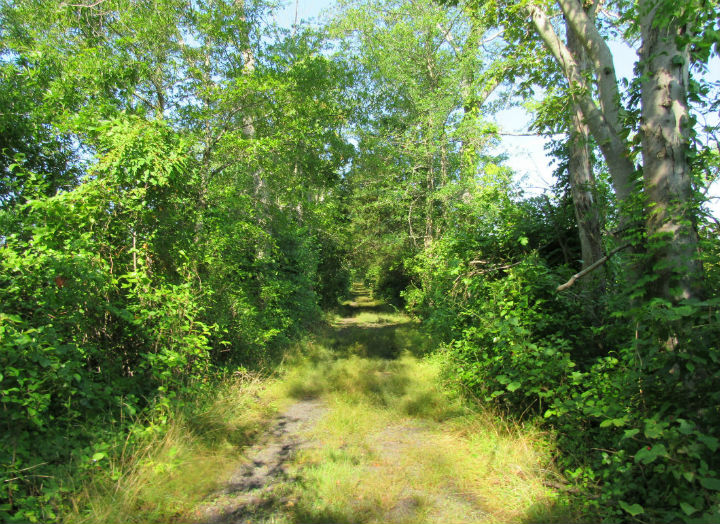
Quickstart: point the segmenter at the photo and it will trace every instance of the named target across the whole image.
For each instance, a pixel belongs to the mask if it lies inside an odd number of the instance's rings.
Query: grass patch
[[[253,442],[278,411],[301,399],[320,398],[328,410],[305,437],[313,444],[301,449],[288,464],[289,472],[262,494],[264,503],[248,513],[256,521],[280,523],[564,522],[574,521],[573,513],[559,503],[558,495],[546,486],[546,479],[557,475],[552,469],[550,438],[532,425],[509,425],[496,415],[464,401],[460,394],[443,381],[441,355],[425,356],[432,345],[403,314],[359,308],[355,318],[334,319],[331,327],[303,343],[284,362],[276,378],[263,380],[246,376],[227,382],[215,396],[172,414],[164,432],[149,437],[126,458],[115,457],[110,474],[85,487],[75,500],[76,510],[64,520],[71,522],[160,522],[192,520],[204,502],[242,462],[241,447]]]
[[[545,485],[551,461],[546,435],[531,426],[510,428],[494,415],[471,408],[440,382],[441,363],[437,358],[420,360],[409,355],[390,361],[367,359],[356,356],[332,360],[315,355],[312,359],[291,369],[284,383],[289,394],[307,395],[310,383],[313,395],[323,396],[332,409],[313,431],[312,438],[320,445],[301,454],[296,460],[297,474],[304,480],[292,489],[292,498],[297,501],[290,512],[277,516],[277,522],[451,522],[456,523],[471,522],[572,521],[570,512],[557,506],[558,496]]]
[[[273,382],[247,375],[231,379],[221,384],[213,397],[198,400],[191,405],[173,409],[160,416],[167,419],[167,423],[160,427],[149,422],[137,426],[146,428],[140,436],[135,435],[135,444],[115,450],[108,458],[109,462],[76,492],[71,502],[72,509],[62,520],[72,523],[167,522],[189,512],[206,496],[216,490],[238,462],[239,447],[251,443],[272,419],[283,400],[274,395]]]

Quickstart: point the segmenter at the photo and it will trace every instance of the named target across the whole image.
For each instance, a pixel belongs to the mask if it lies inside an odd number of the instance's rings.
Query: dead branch
[[[487,273],[493,271],[500,271],[504,270],[509,269],[522,263],[522,260],[514,263],[501,266],[496,266],[475,270],[472,274],[480,274]],[[484,260],[471,260],[468,264],[473,266],[482,265],[487,265],[490,263]]]
[[[562,291],[570,287],[579,279],[585,276],[598,268],[608,261],[610,258],[618,252],[626,248],[631,247],[629,243],[615,248],[606,255],[580,272],[572,276],[566,283],[560,285],[555,289],[558,291]]]

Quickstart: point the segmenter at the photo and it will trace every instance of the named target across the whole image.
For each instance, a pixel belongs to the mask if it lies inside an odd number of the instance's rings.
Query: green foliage
[[[448,377],[460,381],[473,395],[520,416],[540,416],[557,431],[559,448],[566,453],[558,459],[571,481],[585,488],[574,503],[586,504],[584,512],[616,521],[644,513],[651,520],[686,520],[691,517],[711,521],[717,518],[718,432],[718,364],[711,340],[717,340],[720,323],[716,301],[673,305],[656,300],[632,307],[624,300],[609,306],[616,313],[600,328],[592,328],[592,320],[572,297],[558,295],[555,290],[560,275],[533,257],[505,270],[501,277],[465,278],[461,290],[452,291],[449,280],[432,296],[433,306],[428,321],[432,327],[442,326],[453,339],[446,347]],[[417,289],[408,294],[410,306],[418,307],[419,300],[432,300]],[[442,285],[442,273],[436,270],[425,274],[430,284]]]
[[[472,286],[472,300],[464,306],[475,317],[462,332],[462,338],[454,341],[449,349],[457,361],[456,373],[459,379],[471,386],[487,400],[496,400],[506,406],[523,409],[532,407],[536,412],[541,412],[556,395],[565,388],[575,365],[571,359],[572,343],[557,336],[564,326],[580,323],[571,305],[553,297],[553,276],[541,263],[529,260],[509,270],[506,277],[492,282],[479,282]]]
[[[309,30],[262,48],[258,44],[262,28],[255,20],[265,8],[261,3],[240,6],[233,2],[191,6],[169,0],[149,8],[120,1],[84,6],[20,2],[2,6],[1,132],[0,236],[0,427],[0,521],[57,521],[70,492],[95,475],[109,474],[108,450],[131,433],[162,432],[170,402],[199,395],[215,376],[240,365],[255,369],[270,364],[287,341],[317,319],[320,304],[333,305],[349,286],[345,258],[347,243],[338,191],[338,173],[353,151],[339,131],[346,117],[344,90],[349,78],[343,63],[320,55],[322,41]],[[256,53],[256,70],[246,74],[247,53]],[[254,135],[244,132],[250,117],[254,124]]]
[[[593,290],[582,278],[563,293],[556,287],[582,268],[576,216],[566,187],[567,143],[554,142],[552,148],[559,161],[557,195],[524,199],[511,189],[510,176],[497,160],[483,155],[487,143],[468,129],[486,128],[479,118],[491,108],[480,104],[467,111],[493,74],[499,74],[525,96],[540,84],[548,96],[540,106],[534,127],[553,133],[566,132],[578,93],[571,91],[539,39],[528,30],[526,4],[444,2],[460,22],[448,29],[446,42],[435,30],[448,22],[442,15],[416,2],[412,16],[396,3],[347,2],[337,28],[352,26],[357,36],[347,46],[363,65],[371,108],[382,108],[359,120],[359,153],[348,183],[357,209],[351,214],[357,264],[378,295],[402,295],[407,309],[446,342],[447,377],[459,381],[472,396],[497,405],[517,417],[537,416],[557,433],[561,451],[558,460],[577,489],[572,503],[583,507],[589,518],[613,521],[717,521],[717,379],[720,368],[714,355],[720,321],[717,312],[717,228],[696,214],[702,200],[699,195],[668,204],[688,211],[681,225],[699,230],[704,275],[699,280],[705,300],[658,300],[652,296],[681,296],[672,290],[655,290],[665,283],[669,263],[682,272],[687,261],[664,257],[662,250],[682,241],[668,233],[647,238],[640,226],[652,217],[639,184],[622,210],[617,206],[598,155],[590,154],[600,182],[593,190],[593,204],[608,234],[597,241],[608,252],[626,242],[634,246],[600,265],[602,286]],[[716,177],[717,166],[712,124],[694,128],[686,148],[696,189],[703,192]],[[699,8],[697,31],[681,35],[679,46],[692,42],[691,58],[699,69],[714,50],[717,19],[710,3]],[[491,65],[466,50],[469,26],[482,39],[483,23],[492,24],[503,20],[501,56]],[[617,23],[596,13],[601,36],[633,32],[644,20],[633,3],[617,6],[626,18]],[[714,101],[711,84],[699,77],[690,84],[689,100],[697,114],[708,113]],[[631,94],[619,109],[622,140],[637,123],[638,97]],[[690,8],[659,3],[659,20],[688,16]],[[641,140],[627,141],[631,158],[641,157]],[[544,5],[550,18],[560,13],[559,5]],[[447,80],[455,86],[452,101],[444,95]],[[415,58],[404,63],[393,59],[392,53]],[[469,76],[460,64],[471,62],[474,73]],[[625,220],[634,226],[609,233]],[[422,46],[436,41],[435,54]],[[426,71],[437,72],[432,83]],[[438,176],[447,167],[447,179]]]
[[[263,2],[161,0],[152,4],[113,0],[87,5],[19,0],[0,5],[0,404],[0,521],[50,521],[59,519],[73,482],[111,473],[109,450],[127,435],[162,433],[169,404],[201,394],[217,373],[272,365],[283,348],[347,292],[351,272],[394,305],[402,305],[446,343],[447,374],[475,396],[519,417],[538,416],[556,431],[562,453],[557,460],[578,486],[587,514],[613,520],[715,520],[720,486],[717,340],[720,336],[717,296],[719,270],[717,232],[699,197],[718,176],[718,153],[700,138],[716,129],[693,130],[687,153],[696,195],[678,207],[688,211],[685,227],[698,226],[703,274],[695,300],[660,300],[644,293],[660,283],[668,234],[636,239],[638,228],[619,232],[638,249],[617,254],[603,265],[605,288],[590,292],[580,281],[563,294],[556,287],[581,267],[576,221],[560,161],[558,195],[522,198],[502,160],[490,154],[498,126],[485,120],[497,104],[488,98],[504,79],[525,94],[537,83],[550,86],[535,128],[565,132],[573,95],[519,19],[520,4],[505,11],[505,42],[494,34],[492,12],[473,2],[444,7],[433,2],[343,1],[328,33],[345,39],[331,50],[320,32],[300,27],[290,35],[261,23],[269,7]],[[708,6],[698,7],[697,30],[681,37],[697,69],[717,53],[717,16]],[[642,223],[648,209],[617,209],[608,184],[598,184],[595,205],[604,222],[612,226],[623,213]],[[688,97],[697,113],[717,107],[712,83],[692,80]],[[628,131],[637,124],[633,96],[621,112]],[[663,5],[662,17],[687,17],[693,10]],[[642,141],[633,139],[627,148],[639,158]],[[621,23],[608,30],[633,33],[635,26]],[[567,158],[566,145],[555,143],[554,155]],[[624,241],[607,234],[607,251]],[[657,251],[654,261],[639,250],[645,246]],[[622,17],[635,11],[620,5]],[[657,296],[680,296],[670,289]]]
[[[578,308],[578,298],[557,294],[555,288],[562,277],[535,256],[504,270],[463,277],[456,244],[447,244],[445,249],[434,248],[421,268],[428,287],[408,292],[409,305],[428,318],[429,325],[453,339],[446,347],[448,376],[462,383],[473,395],[521,416],[539,415],[557,431],[560,449],[567,453],[558,459],[571,480],[586,488],[574,503],[584,504],[587,514],[601,514],[611,521],[642,514],[653,520],[685,520],[691,517],[714,521],[718,500],[715,481],[718,467],[717,398],[718,363],[711,341],[717,340],[720,323],[715,302],[672,304],[658,300],[632,305],[623,297],[608,305],[611,314],[600,328],[594,328],[590,308]]]
[[[34,199],[20,208],[2,248],[0,287],[2,310],[2,338],[0,391],[4,411],[0,461],[7,469],[4,519],[45,520],[53,517],[53,492],[42,479],[68,461],[72,453],[92,445],[91,434],[72,428],[97,421],[112,411],[133,415],[157,394],[172,395],[204,374],[208,365],[208,338],[212,328],[201,321],[197,290],[174,277],[185,270],[182,257],[169,273],[157,273],[157,267],[168,263],[169,253],[184,241],[181,233],[172,247],[160,242],[164,224],[179,225],[179,212],[192,181],[192,172],[187,167],[187,154],[172,132],[160,123],[150,124],[131,120],[106,124],[104,152],[93,169],[94,177],[75,190],[49,198]],[[56,491],[60,480],[52,476]],[[27,476],[20,472],[32,468]]]
[[[652,521],[714,521],[717,517],[717,445],[718,365],[713,349],[720,327],[716,301],[673,303],[661,300],[640,300],[634,288],[623,288],[622,274],[609,282],[609,292],[600,300],[574,287],[572,292],[558,293],[555,287],[569,277],[560,240],[573,255],[580,249],[575,241],[557,236],[567,227],[566,202],[554,207],[548,199],[499,200],[488,183],[485,194],[476,191],[477,199],[457,208],[456,228],[404,263],[416,282],[403,293],[409,310],[423,319],[424,326],[446,339],[447,378],[458,381],[474,398],[492,403],[516,417],[537,417],[557,433],[560,452],[558,463],[578,489],[570,498],[588,515],[614,521],[635,517]],[[713,280],[717,245],[709,240],[704,254],[709,286]],[[619,269],[615,259],[601,269],[611,276]]]

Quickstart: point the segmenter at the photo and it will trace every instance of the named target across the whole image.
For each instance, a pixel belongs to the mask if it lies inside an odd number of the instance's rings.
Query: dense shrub
[[[670,302],[646,297],[642,279],[634,288],[613,277],[628,259],[613,259],[603,268],[608,288],[603,296],[584,288],[582,280],[565,293],[556,289],[572,272],[553,249],[547,249],[557,229],[543,226],[534,211],[511,228],[493,231],[464,223],[406,262],[414,283],[404,293],[408,310],[423,319],[423,325],[445,340],[448,379],[457,381],[468,394],[482,402],[490,402],[509,415],[518,418],[536,417],[557,435],[559,450],[558,462],[574,486],[569,492],[573,506],[583,508],[588,518],[602,518],[609,521],[716,521],[720,507],[720,433],[719,358],[716,351],[720,333],[720,314],[717,300]],[[708,244],[703,254],[708,274],[708,295],[712,295],[715,249]],[[527,202],[520,205],[520,212],[535,209]],[[551,208],[542,221],[554,223]],[[497,209],[505,217],[513,211]]]
[[[322,245],[294,217],[277,213],[258,226],[247,198],[226,202],[224,212],[233,211],[234,220],[220,219],[218,210],[199,207],[197,165],[185,142],[164,123],[124,117],[97,129],[99,153],[90,178],[74,189],[5,210],[1,217],[8,230],[0,248],[0,400],[3,414],[0,424],[0,457],[2,486],[0,520],[36,521],[54,519],[67,471],[89,469],[105,456],[110,441],[127,431],[135,416],[180,395],[194,394],[228,365],[259,366],[272,360],[275,350],[318,315],[320,298],[316,289],[320,266],[333,286],[325,289],[326,301],[342,291],[342,267],[339,249],[321,254]],[[219,201],[207,196],[207,207]]]
[[[720,482],[718,465],[720,398],[717,393],[720,368],[713,343],[718,339],[720,320],[716,302],[676,304],[653,300],[634,305],[624,297],[609,305],[611,313],[602,327],[593,326],[593,320],[576,297],[556,293],[555,287],[565,274],[551,271],[540,260],[531,258],[509,269],[496,279],[478,277],[469,279],[460,293],[433,311],[455,311],[453,339],[446,347],[449,374],[478,398],[492,402],[514,416],[539,416],[557,432],[560,455],[559,460],[569,479],[584,488],[573,503],[584,505],[588,515],[601,515],[611,521],[625,520],[631,516],[654,521],[702,520],[712,521],[718,518]],[[446,313],[441,317],[430,315],[434,322],[444,323],[451,316]],[[597,341],[602,339],[605,353],[597,357]],[[435,303],[451,294],[436,293]],[[408,295],[421,298],[422,293],[416,289]]]

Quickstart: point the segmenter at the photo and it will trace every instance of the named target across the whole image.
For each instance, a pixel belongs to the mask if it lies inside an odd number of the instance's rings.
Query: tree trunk
[[[592,96],[593,89],[587,82],[586,75],[589,71],[582,69],[570,51],[558,36],[544,11],[539,6],[529,6],[528,10],[536,31],[557,62],[568,82],[574,103],[581,109],[584,120],[602,152],[608,167],[620,208],[621,229],[627,227],[631,221],[627,214],[633,189],[635,170],[628,142],[623,137],[620,115],[620,96],[617,83],[612,55],[606,43],[578,0],[558,0],[568,24],[582,46],[587,52],[592,65],[592,72],[596,79],[601,101],[598,106]]]
[[[575,108],[572,120],[572,128],[570,132],[568,169],[575,216],[578,227],[581,246],[583,269],[592,264],[604,256],[599,215],[596,204],[593,190],[595,186],[595,182],[590,163],[588,142],[589,136],[586,126],[583,125],[581,112]]]
[[[432,245],[433,239],[433,228],[434,200],[435,196],[434,191],[434,175],[432,167],[432,159],[431,157],[427,160],[430,167],[427,169],[426,178],[425,213],[425,225],[424,246],[426,250]]]
[[[618,204],[618,214],[619,230],[631,245],[630,251],[637,254],[641,249],[632,243],[636,230],[642,227],[633,211],[633,196],[637,189],[636,172],[629,141],[624,137],[621,100],[611,51],[595,23],[594,13],[595,3],[586,8],[577,0],[557,0],[565,16],[569,32],[583,50],[588,60],[579,63],[554,29],[545,11],[536,5],[527,6],[534,28],[557,63],[567,80],[574,107],[580,111],[582,124],[586,126],[601,150],[609,171]],[[638,281],[640,274],[639,268],[630,265],[626,267],[627,279],[631,284]],[[598,101],[592,96],[596,91],[598,95]]]
[[[690,125],[687,106],[689,53],[687,49],[679,49],[675,41],[687,28],[679,26],[675,16],[661,23],[656,20],[663,3],[658,0],[640,0],[642,38],[641,65],[643,75],[642,94],[642,113],[643,177],[646,195],[646,225],[653,270],[657,278],[651,286],[651,294],[674,301],[697,296],[701,277],[701,268],[697,259],[698,239],[692,208],[692,191],[688,158]]]
[[[594,196],[595,181],[590,161],[589,138],[589,131],[584,121],[580,107],[576,103],[572,109],[568,147],[568,163],[569,181],[581,247],[582,269],[586,269],[604,256],[599,215]],[[587,55],[569,26],[567,32],[568,48],[576,58],[581,69],[586,69]],[[602,272],[597,272],[592,279],[588,279],[583,282],[584,286],[595,295],[600,295],[604,289],[605,281]]]

